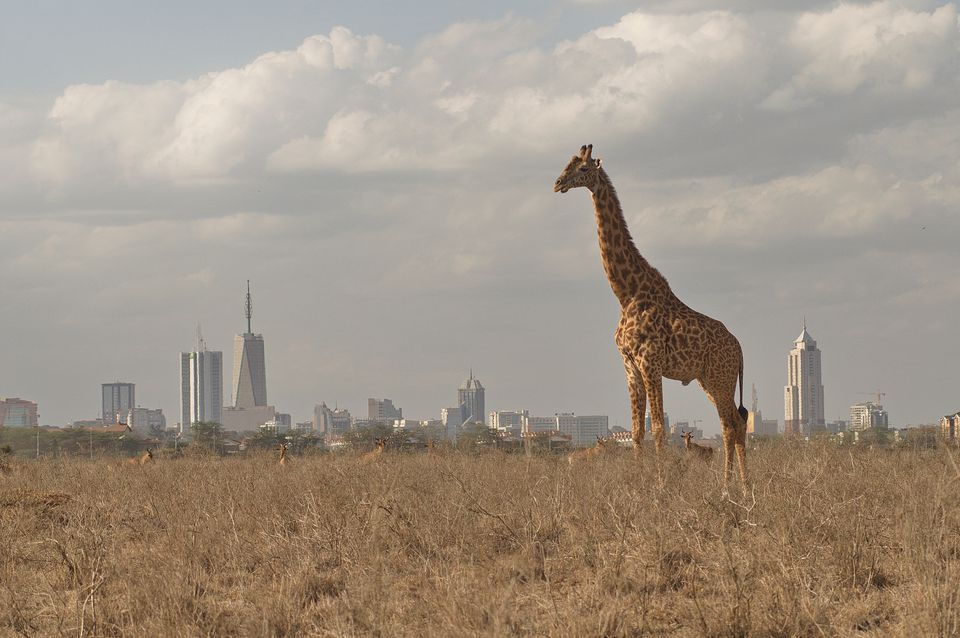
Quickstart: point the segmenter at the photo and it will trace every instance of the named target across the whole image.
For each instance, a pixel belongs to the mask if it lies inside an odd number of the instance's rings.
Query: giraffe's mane
[[[660,279],[668,291],[672,294],[672,290],[668,281],[656,267],[652,266],[640,252],[626,222],[622,206],[614,184],[602,166],[598,167],[598,174],[600,179],[609,190],[609,193],[615,203],[616,211],[623,220],[623,227],[626,240],[634,253],[642,265],[652,271],[652,275]]]

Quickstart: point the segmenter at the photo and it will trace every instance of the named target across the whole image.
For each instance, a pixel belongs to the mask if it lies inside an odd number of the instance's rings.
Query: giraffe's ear
[[[598,158],[596,160],[596,166],[598,169],[601,168],[602,164],[602,159]]]

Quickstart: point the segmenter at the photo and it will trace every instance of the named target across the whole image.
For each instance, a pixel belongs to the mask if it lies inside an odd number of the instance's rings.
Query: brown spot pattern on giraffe
[[[621,318],[614,338],[623,358],[631,401],[634,443],[640,448],[644,437],[644,415],[649,400],[653,433],[659,451],[663,445],[662,378],[676,379],[685,384],[696,379],[717,409],[723,432],[725,458],[724,479],[728,479],[735,455],[742,482],[746,483],[745,446],[746,426],[733,400],[739,378],[742,410],[742,352],[738,341],[721,322],[692,310],[675,296],[665,278],[640,255],[631,238],[616,192],[600,161],[592,158],[592,146],[585,146],[570,161],[555,183],[554,191],[563,191],[582,186],[592,191],[602,262],[612,289],[621,304]]]

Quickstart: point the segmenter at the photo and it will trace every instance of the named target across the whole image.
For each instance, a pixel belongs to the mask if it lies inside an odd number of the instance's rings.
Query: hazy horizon
[[[960,349],[955,327],[960,309],[960,28],[957,2],[785,2],[682,0],[651,2],[432,2],[407,11],[373,0],[348,3],[173,2],[151,7],[116,0],[83,5],[50,0],[10,8],[0,32],[0,314],[0,395],[38,401],[41,424],[59,425],[98,414],[101,382],[136,382],[138,403],[178,421],[178,352],[194,349],[199,321],[209,349],[224,352],[224,398],[230,395],[232,336],[246,329],[242,303],[249,278],[253,296],[253,332],[264,334],[269,404],[303,422],[321,400],[363,416],[367,397],[390,398],[412,419],[438,418],[471,368],[487,389],[487,409],[610,415],[610,424],[629,427],[629,400],[613,334],[620,311],[600,264],[592,204],[586,190],[554,195],[551,183],[580,144],[592,143],[617,189],[637,247],[689,306],[724,322],[745,350],[745,405],[755,383],[764,417],[782,420],[787,355],[804,322],[821,349],[827,420],[846,419],[850,406],[882,390],[892,426],[929,422],[960,409],[955,365]],[[673,420],[700,420],[709,434],[718,431],[717,415],[699,388],[665,380],[665,410]]]

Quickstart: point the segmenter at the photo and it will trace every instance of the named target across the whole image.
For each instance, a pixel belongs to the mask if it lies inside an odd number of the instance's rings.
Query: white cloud
[[[929,88],[935,81],[946,76],[955,81],[960,40],[956,7],[950,3],[930,12],[912,11],[890,2],[880,2],[868,5],[841,5],[828,12],[804,14],[797,19],[789,41],[802,65],[789,81],[770,94],[763,103],[767,108],[781,110],[801,108],[828,96],[849,95],[862,88],[871,89],[880,95],[903,91],[913,92]]]
[[[547,353],[570,332],[609,335],[612,315],[569,300],[581,294],[611,305],[599,263],[591,204],[585,192],[555,195],[549,187],[572,151],[589,141],[606,160],[637,242],[691,304],[755,327],[747,348],[779,343],[769,312],[792,316],[804,302],[840,317],[872,298],[894,327],[915,302],[939,317],[957,312],[957,288],[945,274],[954,266],[960,192],[956,5],[845,4],[800,14],[794,2],[769,11],[746,0],[717,11],[718,2],[657,2],[657,12],[634,11],[611,24],[546,46],[546,26],[521,17],[457,24],[404,49],[342,28],[190,80],[69,86],[45,109],[0,104],[0,267],[4,286],[24,298],[23,312],[3,316],[12,329],[37,339],[62,333],[64,321],[106,353],[108,319],[123,315],[122,331],[166,334],[151,344],[160,359],[188,344],[197,318],[227,327],[239,317],[234,297],[217,291],[248,276],[278,297],[263,320],[274,322],[271,376],[281,388],[320,385],[287,372],[328,370],[311,359],[333,348],[358,379],[375,373],[354,361],[421,358],[431,343],[451,361],[470,356],[458,332],[443,321],[500,321],[525,335],[489,327],[491,361],[509,361],[530,346]],[[307,351],[298,346],[320,317],[324,332]],[[611,402],[623,399],[616,366],[609,380]],[[546,326],[524,327],[525,317],[565,317]],[[390,306],[393,322],[382,326],[383,308]]]

